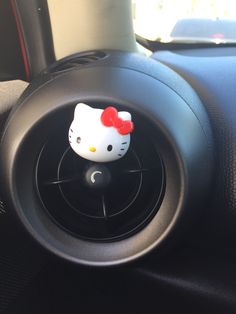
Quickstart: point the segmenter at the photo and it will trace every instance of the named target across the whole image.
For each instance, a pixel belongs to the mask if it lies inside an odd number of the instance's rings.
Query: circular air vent
[[[0,168],[2,184],[2,194],[7,207],[35,240],[50,251],[64,259],[81,264],[102,266],[122,264],[134,260],[156,249],[157,253],[180,234],[184,234],[183,230],[194,223],[210,185],[212,166],[212,153],[211,148],[212,138],[209,121],[200,100],[189,85],[174,72],[157,62],[137,54],[109,51],[103,54],[75,55],[58,62],[40,76],[31,84],[5,126],[0,148]],[[85,161],[71,151],[67,138],[75,107],[79,101],[101,109],[111,105],[120,111],[124,110],[131,113],[135,128],[131,136],[131,145],[127,155],[118,161],[103,164]],[[74,62],[78,55],[78,66]]]
[[[94,163],[81,158],[73,152],[68,143],[66,128],[52,136],[45,144],[38,158],[36,170],[36,182],[39,195],[44,207],[57,224],[67,231],[79,237],[97,241],[112,241],[127,237],[141,228],[152,218],[157,211],[163,195],[164,187],[164,168],[154,143],[151,138],[137,127],[132,138],[132,144],[126,156],[118,161],[107,163]]]

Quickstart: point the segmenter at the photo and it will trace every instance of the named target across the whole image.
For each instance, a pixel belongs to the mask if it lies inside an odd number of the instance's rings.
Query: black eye
[[[113,147],[112,145],[108,145],[107,149],[109,152],[112,151]]]
[[[81,141],[81,137],[77,137],[76,142],[79,144]]]

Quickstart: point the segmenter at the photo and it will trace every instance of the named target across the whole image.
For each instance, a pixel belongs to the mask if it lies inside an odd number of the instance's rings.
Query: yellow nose
[[[96,148],[94,147],[89,147],[89,150],[92,152],[96,152]]]

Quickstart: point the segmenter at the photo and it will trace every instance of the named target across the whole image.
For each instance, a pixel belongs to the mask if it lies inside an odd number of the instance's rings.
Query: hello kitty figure
[[[104,110],[102,109],[95,109],[83,103],[78,103],[75,109],[74,118],[69,130],[69,140],[71,148],[80,156],[88,160],[96,162],[108,162],[120,159],[127,153],[130,143],[130,134],[133,130],[134,126],[131,120],[131,113],[123,111],[118,112],[114,107],[109,107]]]

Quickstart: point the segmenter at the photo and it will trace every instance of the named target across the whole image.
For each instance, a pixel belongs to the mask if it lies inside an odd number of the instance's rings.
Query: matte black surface
[[[58,224],[63,228],[74,235],[87,240],[112,242],[127,238],[143,229],[152,219],[161,205],[165,191],[165,172],[163,163],[159,155],[159,142],[153,135],[145,131],[145,123],[136,116],[132,116],[136,125],[128,153],[122,159],[109,163],[94,163],[80,157],[70,148],[68,140],[68,129],[73,117],[74,108],[68,107],[60,110],[60,115],[53,114],[54,130],[47,141],[38,157],[37,166],[35,170],[36,182],[39,197],[45,208]],[[99,188],[99,180],[102,175],[96,175],[97,184],[91,181],[91,176],[95,169],[99,169],[108,175],[104,186]],[[111,103],[105,104],[99,103],[95,104],[89,103],[90,106],[98,107],[111,105]],[[113,104],[116,108],[119,104]]]
[[[235,47],[235,43],[221,43],[217,44],[209,42],[210,43],[196,43],[176,42],[172,41],[168,42],[162,42],[158,40],[153,41],[142,37],[138,35],[136,35],[136,41],[149,50],[153,52],[160,51],[179,51],[177,52],[184,50],[194,51],[196,49],[202,49],[203,52],[205,49],[209,49],[228,48]]]
[[[25,71],[21,53],[20,44],[15,21],[12,11],[11,5],[9,0],[1,0],[0,3],[0,48],[1,46],[0,53],[0,81],[9,80],[18,78],[25,79]]]
[[[14,110],[7,124],[1,147],[1,170],[6,183],[4,189],[7,202],[11,208],[15,208],[21,221],[32,235],[42,244],[57,254],[70,260],[93,265],[108,265],[117,264],[137,258],[170,239],[172,234],[182,233],[188,223],[189,227],[198,214],[200,205],[209,187],[212,167],[212,158],[211,154],[212,144],[211,132],[205,111],[197,96],[187,83],[166,67],[137,54],[107,52],[108,57],[84,66],[79,65],[68,71],[54,74],[47,74],[42,86],[37,86],[37,82],[33,83],[34,91],[31,95],[26,92],[25,98]],[[112,103],[119,104],[120,108],[128,109],[133,115],[143,119],[143,127],[156,139],[156,143],[165,167],[166,177],[166,191],[160,209],[147,226],[138,233],[124,240],[111,243],[105,243],[99,244],[76,239],[58,228],[48,217],[39,202],[34,187],[34,169],[38,155],[41,150],[46,138],[53,132],[53,121],[62,108],[71,108],[79,101]],[[24,177],[24,185],[20,179]],[[15,145],[11,145],[13,138]]]
[[[54,49],[53,44],[49,14],[47,5],[47,1],[43,0],[14,0],[13,3],[14,3],[19,20],[22,29],[24,42],[26,50],[27,57],[27,61],[29,65],[29,77],[27,77],[27,81],[31,80],[44,69],[50,64],[55,61]]]
[[[235,313],[236,309],[235,296],[236,292],[235,251],[235,197],[234,193],[235,181],[234,165],[235,147],[235,87],[236,75],[235,71],[236,49],[213,49],[187,50],[179,51],[175,54],[164,52],[156,55],[162,62],[167,63],[189,81],[198,93],[209,114],[214,133],[216,148],[214,158],[216,169],[214,181],[214,187],[208,197],[208,203],[204,204],[201,217],[196,220],[195,225],[179,243],[175,249],[171,248],[170,253],[159,256],[155,251],[144,260],[140,260],[139,265],[133,264],[128,268],[122,271],[115,269],[111,272],[94,271],[69,267],[63,264],[59,266],[56,260],[31,281],[31,285],[15,301],[6,313],[56,313],[79,310],[83,313],[90,313],[94,311],[108,313],[112,312],[117,313],[172,313],[178,312],[190,314],[208,313],[221,314]],[[184,91],[183,85],[179,84],[176,75],[172,72],[172,79],[167,84],[180,93]],[[158,74],[163,80],[163,68],[159,66]],[[189,103],[194,103],[190,96]],[[20,282],[20,276],[16,281]],[[140,63],[143,70],[144,65]]]
[[[209,115],[213,129],[216,144],[215,151],[216,168],[215,179],[215,185],[208,210],[202,219],[201,227],[200,239],[195,239],[199,244],[208,246],[221,248],[234,246],[236,239],[236,166],[235,160],[236,152],[236,108],[235,104],[236,94],[236,48],[215,48],[214,50],[210,49],[202,49],[190,51],[182,51],[174,53],[169,51],[156,53],[153,57],[166,64],[177,72],[189,82],[201,98]]]
[[[8,306],[24,289],[39,271],[44,262],[44,258],[40,250],[36,249],[35,248],[30,241],[26,240],[25,235],[14,223],[10,215],[4,202],[2,202],[2,195],[1,190],[3,183],[0,175],[0,312],[4,311]],[[16,81],[12,81],[8,82],[4,82],[0,83],[0,134],[1,134],[6,120],[13,105],[15,105],[20,95],[27,86],[26,82]]]
[[[197,252],[193,250],[180,250],[173,252],[158,260],[152,258],[151,261],[117,269],[99,270],[76,267],[72,267],[67,264],[62,264],[55,261],[47,264],[14,301],[5,313],[16,314],[20,313],[29,314],[39,314],[43,313],[48,314],[71,312],[79,312],[83,314],[100,313],[141,313],[158,313],[163,314],[176,313],[197,314],[201,313],[226,314],[234,314],[236,310],[236,302],[235,298],[236,282],[235,266],[236,258],[232,252],[227,252],[223,256],[217,252],[200,250]]]

